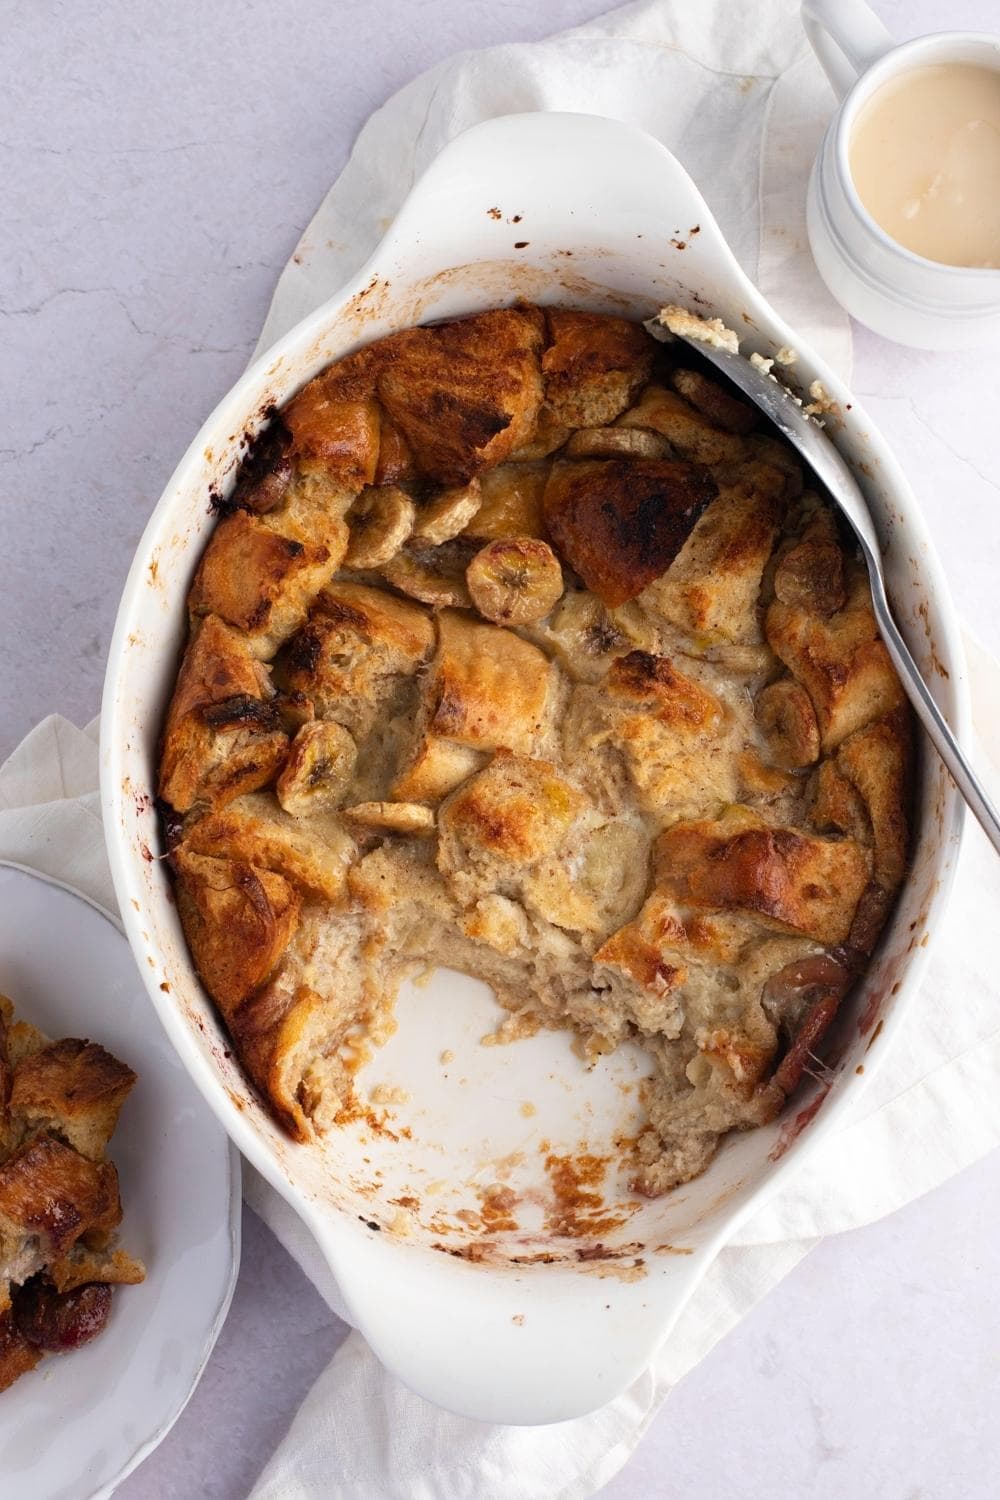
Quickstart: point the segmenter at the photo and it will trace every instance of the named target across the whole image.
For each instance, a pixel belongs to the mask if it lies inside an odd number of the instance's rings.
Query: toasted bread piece
[[[629,405],[650,374],[656,345],[639,325],[619,318],[550,307],[546,313],[550,343],[542,359],[546,403],[556,421],[569,428],[600,427],[609,424]]]
[[[809,812],[809,824],[822,834],[846,834],[860,843],[871,844],[873,840],[871,825],[864,803],[850,780],[844,775],[835,758],[819,762],[812,785],[812,797]]]
[[[538,648],[497,626],[480,623],[456,611],[445,610],[438,619],[439,645],[424,686],[428,733],[475,750],[496,750],[502,748],[528,753],[542,740],[551,718],[555,688],[553,668]]]
[[[79,1241],[66,1255],[59,1258],[47,1267],[47,1275],[59,1293],[71,1291],[77,1287],[96,1282],[108,1285],[138,1285],[145,1279],[146,1269],[143,1263],[120,1249],[94,1249]]]
[[[856,909],[870,878],[870,855],[851,839],[827,840],[797,829],[769,827],[759,819],[739,819],[676,824],[658,837],[656,853],[657,882],[678,900],[699,908],[750,912],[783,930],[803,933],[822,943],[834,945],[847,940]]]
[[[344,894],[347,869],[356,852],[354,841],[337,813],[320,814],[304,820],[287,813],[271,793],[255,793],[237,799],[220,812],[209,814],[188,829],[182,847],[196,854],[231,860],[283,875],[298,886],[335,904]]]
[[[664,573],[680,552],[699,517],[716,494],[716,485],[707,470],[690,464],[670,461],[585,460],[554,462],[544,495],[544,512],[547,530],[558,548],[587,585],[607,606],[621,605],[639,595],[647,585]]]
[[[602,746],[612,746],[623,758],[641,808],[668,817],[689,816],[706,806],[721,806],[735,797],[737,767],[730,743],[737,726],[724,727],[727,716],[719,697],[668,659],[635,650],[613,661],[603,681],[575,689],[567,730],[567,747],[571,750],[574,766],[583,765]]]
[[[783,479],[779,472],[765,465],[748,464],[741,467],[740,478],[720,491],[699,517],[670,568],[647,586],[640,601],[649,613],[707,640],[738,644],[752,644],[762,640],[759,599],[763,575],[777,539],[783,512]]]
[[[242,636],[213,615],[196,624],[186,650],[167,717],[160,762],[159,796],[179,813],[187,813],[197,801],[218,807],[245,791],[263,786],[278,772],[287,752],[287,738],[282,729],[267,670],[253,658]]]
[[[896,710],[887,718],[857,731],[841,744],[837,757],[837,767],[856,790],[870,821],[874,846],[873,878],[884,890],[892,892],[899,886],[905,873],[909,836],[906,795],[910,769],[911,747],[910,723],[905,713]]]
[[[24,1281],[56,1257],[66,1254],[83,1234],[112,1231],[121,1221],[117,1174],[111,1162],[95,1163],[50,1134],[35,1134],[0,1165],[0,1280]]]
[[[198,854],[181,844],[174,855],[178,911],[197,971],[229,1022],[238,1007],[261,986],[275,968],[297,927],[303,899],[285,877],[241,861]]]
[[[371,350],[363,350],[332,365],[308,382],[284,409],[283,416],[291,437],[291,453],[302,465],[337,477],[356,490],[375,481],[380,449],[380,408],[375,395],[378,361]]]
[[[860,562],[847,564],[847,597],[843,608],[829,615],[775,599],[767,610],[765,628],[769,645],[810,694],[819,727],[824,754],[835,750],[850,734],[901,707],[905,700],[899,680],[877,631],[866,573]]]
[[[281,667],[281,681],[310,698],[318,715],[342,723],[360,742],[369,734],[382,707],[395,696],[403,680],[413,676],[430,655],[435,639],[434,623],[426,610],[366,584],[337,581],[324,590],[308,623],[290,642]]]
[[[203,556],[189,596],[189,605],[194,615],[216,615],[241,632],[252,653],[265,661],[271,658],[281,644],[303,623],[311,602],[336,571],[346,550],[349,533],[346,524],[340,521],[336,546],[304,541],[280,533],[268,517],[261,519],[239,510],[219,523]]]
[[[638,829],[600,817],[587,798],[549,762],[502,753],[444,802],[439,815],[438,867],[460,905],[469,909],[501,890],[519,900],[531,915],[564,929],[602,935],[616,926],[641,899],[645,888],[645,841]]]
[[[373,1024],[392,998],[384,993],[379,963],[382,940],[366,931],[359,915],[307,903],[295,933],[271,978],[227,1018],[241,1060],[277,1115],[297,1140],[307,1140],[331,1124],[352,1095],[352,1057],[363,1027]]]
[[[378,485],[389,484],[409,484],[418,479],[418,472],[411,448],[401,430],[386,413],[382,412],[381,418],[378,457],[372,482]]]
[[[313,1134],[308,1110],[302,1108],[303,1082],[308,1072],[318,1073],[328,1050],[329,1010],[327,998],[305,985],[291,987],[273,983],[254,995],[230,1018],[229,1026],[250,1076],[295,1138],[305,1142]]]
[[[533,430],[527,440],[510,455],[511,459],[519,462],[543,459],[562,447],[570,437],[571,429],[560,422],[550,407],[543,402],[538,414]]]
[[[420,471],[443,484],[459,484],[503,460],[526,441],[534,428],[543,396],[539,363],[542,343],[541,316],[535,309],[509,309],[488,312],[431,327],[410,329],[384,340],[380,347],[379,396],[393,421],[407,439]]]
[[[417,730],[409,755],[404,761],[391,785],[391,796],[402,800],[436,804],[482,766],[486,757],[484,752],[430,733],[421,725]]]
[[[136,1074],[98,1044],[78,1039],[63,1039],[24,1059],[15,1072],[10,1105],[32,1131],[43,1130],[63,1138],[80,1153],[96,1163],[103,1160],[106,1145],[114,1131],[122,1105],[136,1080]]]

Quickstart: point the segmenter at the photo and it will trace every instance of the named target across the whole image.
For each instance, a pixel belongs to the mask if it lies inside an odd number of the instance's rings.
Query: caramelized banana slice
[[[566,457],[608,458],[627,457],[656,460],[672,458],[676,454],[669,441],[659,433],[639,428],[601,427],[580,430],[573,434],[565,448]]]
[[[343,564],[350,569],[373,569],[389,562],[401,549],[413,530],[416,514],[415,504],[396,485],[386,485],[365,488],[349,512],[350,538]]]
[[[757,722],[766,739],[772,760],[781,769],[792,770],[813,764],[820,755],[820,736],[815,712],[808,694],[800,683],[789,677],[780,679],[764,687],[757,697],[755,707]]]
[[[417,803],[381,801],[372,801],[358,804],[345,810],[344,815],[347,819],[373,829],[402,834],[426,835],[433,831],[435,824],[434,814],[428,807]]]
[[[386,581],[401,592],[433,607],[470,607],[471,599],[465,578],[465,570],[472,551],[464,540],[435,546],[417,545],[400,552],[379,570]]]
[[[548,615],[562,595],[564,586],[560,563],[547,543],[531,537],[514,537],[490,542],[478,552],[467,569],[466,578],[473,603],[486,619],[502,625],[521,625],[535,622]]]
[[[309,816],[332,811],[340,805],[354,771],[357,757],[357,746],[350,732],[334,721],[313,721],[305,724],[299,729],[292,744],[287,762],[276,784],[277,797],[284,811],[295,817]]]
[[[739,435],[747,435],[758,423],[761,416],[758,409],[734,397],[721,385],[705,377],[700,371],[681,368],[671,371],[670,381],[675,390],[706,417],[714,426]]]
[[[414,537],[433,545],[443,544],[460,534],[478,513],[482,500],[481,487],[478,477],[474,477],[468,484],[444,489],[419,510],[413,529]]]

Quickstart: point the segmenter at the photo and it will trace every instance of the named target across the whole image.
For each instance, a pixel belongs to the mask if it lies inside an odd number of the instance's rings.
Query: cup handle
[[[801,9],[802,23],[809,41],[838,98],[842,99],[865,70],[894,45],[890,33],[864,0],[804,0]]]

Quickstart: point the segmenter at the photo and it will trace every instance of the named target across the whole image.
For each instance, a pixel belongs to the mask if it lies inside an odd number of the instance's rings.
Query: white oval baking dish
[[[694,1287],[736,1225],[804,1163],[811,1147],[835,1127],[889,1043],[921,976],[951,885],[963,819],[955,792],[932,753],[922,757],[912,872],[870,971],[844,1011],[833,1066],[807,1087],[775,1125],[730,1139],[704,1177],[659,1201],[636,1203],[607,1166],[615,1133],[628,1130],[638,1064],[626,1048],[588,1074],[563,1034],[548,1033],[501,1048],[478,1045],[497,1018],[485,987],[447,972],[400,995],[398,1032],[365,1069],[361,1081],[392,1084],[395,1103],[333,1130],[321,1145],[296,1146],[276,1127],[248,1086],[188,957],[163,863],[153,802],[158,736],[186,631],[184,597],[212,522],[209,492],[224,486],[266,414],[330,361],[402,326],[510,302],[517,296],[644,317],[673,300],[722,318],[741,333],[746,353],[796,346],[800,381],[820,380],[840,409],[829,429],[866,490],[884,545],[889,586],[907,640],[959,734],[968,729],[961,647],[948,591],[909,487],[881,437],[841,383],[772,311],[735,263],[701,195],[675,159],[655,140],[625,124],[583,115],[530,113],[475,126],[445,150],[414,189],[383,242],[356,278],[252,367],[210,417],[176,470],[145,531],[126,585],[112,644],[102,713],[102,790],[108,848],[122,916],[150,997],[180,1056],[240,1149],[301,1215],[321,1244],[358,1326],[385,1363],[426,1398],[472,1417],[519,1424],[567,1419],[605,1402],[633,1381],[665,1339]]]

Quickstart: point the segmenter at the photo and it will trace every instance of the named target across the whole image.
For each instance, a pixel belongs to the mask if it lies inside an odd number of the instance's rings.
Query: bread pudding
[[[830,506],[807,487],[796,455],[685,346],[658,343],[636,322],[585,312],[520,305],[391,335],[328,366],[270,418],[224,500],[189,594],[190,632],[164,728],[158,787],[181,920],[197,971],[224,1018],[243,1066],[288,1132],[303,1142],[350,1117],[357,1064],[390,1032],[397,987],[415,969],[444,965],[487,981],[503,1010],[496,1039],[515,1040],[543,1026],[573,1029],[593,1066],[626,1040],[642,1047],[654,1070],[644,1085],[645,1124],[628,1163],[635,1190],[654,1196],[702,1172],[727,1132],[769,1122],[820,1055],[823,1035],[868,960],[906,870],[911,744],[910,711],[875,625],[866,571]]]
[[[110,1309],[112,1285],[142,1282],[145,1272],[141,1263],[114,1245],[113,1235],[122,1217],[117,1172],[105,1153],[121,1108],[137,1077],[133,1071],[96,1043],[75,1038],[51,1042],[29,1023],[15,1019],[11,1002],[0,995],[0,1392],[37,1364],[47,1352],[64,1352],[88,1342],[103,1330]]]

